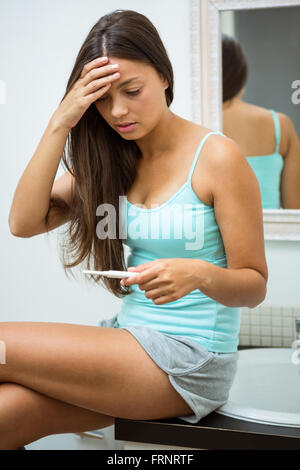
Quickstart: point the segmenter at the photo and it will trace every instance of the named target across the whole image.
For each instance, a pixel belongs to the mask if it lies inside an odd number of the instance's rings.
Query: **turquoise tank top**
[[[274,122],[276,141],[275,150],[273,154],[258,156],[250,156],[246,157],[248,162],[256,175],[261,191],[262,205],[263,209],[280,209],[280,181],[282,169],[284,164],[282,155],[279,152],[279,148],[281,135],[280,130],[280,125],[278,117],[274,110],[270,109]]]
[[[204,260],[223,268],[227,268],[227,261],[222,238],[215,216],[213,207],[204,203],[198,198],[191,185],[192,176],[198,157],[205,142],[210,135],[219,134],[224,136],[220,131],[207,133],[202,140],[196,152],[189,174],[188,179],[167,202],[154,208],[148,209],[131,204],[125,195],[120,208],[120,218],[124,236],[122,242],[130,248],[127,260],[127,267],[135,266],[158,259],[167,258],[180,258]],[[205,295],[198,289],[192,291],[183,297],[175,301],[160,305],[153,304],[152,299],[146,298],[145,291],[140,290],[138,284],[130,286],[133,292],[123,298],[121,308],[117,315],[118,327],[137,325],[150,327],[163,333],[173,335],[183,335],[197,342],[209,351],[224,353],[231,353],[237,350],[241,308],[232,308],[221,304]]]

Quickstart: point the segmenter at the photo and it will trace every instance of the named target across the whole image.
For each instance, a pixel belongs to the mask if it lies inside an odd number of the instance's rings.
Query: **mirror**
[[[263,209],[300,209],[300,116],[297,95],[297,85],[295,77],[300,77],[300,65],[298,47],[300,40],[300,5],[289,8],[285,8],[227,11],[221,13],[222,52],[222,90],[223,96],[222,133],[237,142],[257,177],[260,186]]]
[[[222,0],[194,0],[192,4],[191,40],[192,52],[192,79],[193,119],[209,128],[220,131],[237,142],[257,177],[261,191],[263,207],[265,240],[300,240],[300,66],[298,46],[300,39],[299,23],[300,19],[300,1],[264,1],[244,0],[240,1]],[[292,153],[290,144],[292,134],[294,144]],[[288,166],[286,156],[290,157]]]

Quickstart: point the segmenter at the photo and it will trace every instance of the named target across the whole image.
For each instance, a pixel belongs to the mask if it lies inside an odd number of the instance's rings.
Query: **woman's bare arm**
[[[12,204],[9,215],[9,226],[12,234],[19,237],[30,237],[45,230],[40,231],[43,226],[50,207],[51,193],[54,188],[53,184],[70,129],[59,124],[55,119],[55,115],[53,115],[46,129],[34,154],[27,166],[16,188]]]
[[[46,217],[31,235],[32,236],[51,231],[64,224],[70,220],[70,210],[72,203],[74,192],[74,177],[67,171],[54,182],[51,193],[49,210]]]
[[[245,307],[253,308],[260,304],[266,296],[266,288],[268,277],[268,269],[265,254],[263,220],[262,204],[259,186],[256,176],[238,146],[233,140],[220,136],[215,136],[205,144],[210,147],[210,171],[208,176],[211,185],[214,202],[214,212],[223,240],[227,261],[227,269],[199,259],[199,288],[204,294],[222,304],[231,307]]]
[[[292,121],[288,116],[282,114],[281,117],[282,127],[282,131],[287,133],[288,147],[284,161],[284,165],[281,176],[281,183],[280,187],[281,197],[281,206],[285,209],[300,209],[300,141]]]

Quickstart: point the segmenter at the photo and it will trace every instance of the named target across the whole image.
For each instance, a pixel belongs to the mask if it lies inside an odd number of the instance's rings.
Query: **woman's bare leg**
[[[81,408],[53,399],[20,385],[9,383],[2,383],[0,387],[0,450],[14,450],[37,440],[48,435],[66,433],[81,432],[103,428],[114,424],[115,419],[113,417],[94,412]]]
[[[106,415],[131,419],[155,419],[172,417],[191,414],[191,409],[170,383],[168,376],[151,358],[131,333],[123,329],[87,326],[74,324],[37,322],[2,322],[0,326],[0,340],[4,342],[6,347],[6,364],[0,365],[0,381],[18,384],[52,398],[75,406]]]

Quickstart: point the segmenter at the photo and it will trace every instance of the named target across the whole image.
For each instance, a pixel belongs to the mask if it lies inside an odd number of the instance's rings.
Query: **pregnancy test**
[[[83,273],[88,274],[96,274],[112,278],[126,278],[134,276],[140,273],[136,272],[120,271],[115,270],[101,271],[86,270],[82,270]]]

